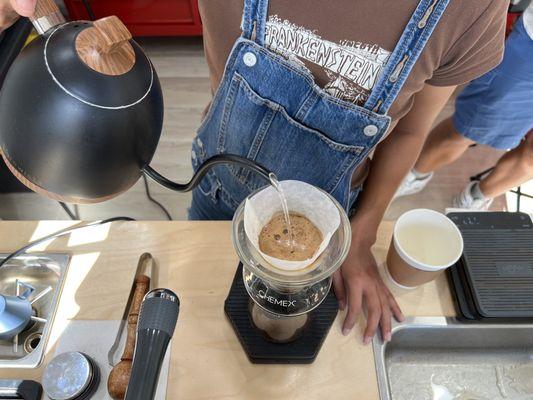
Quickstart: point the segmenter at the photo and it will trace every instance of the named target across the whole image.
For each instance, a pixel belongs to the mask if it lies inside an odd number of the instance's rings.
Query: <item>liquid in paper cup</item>
[[[433,280],[446,269],[457,262],[463,251],[463,240],[460,232],[456,225],[446,216],[436,211],[425,209],[416,209],[404,213],[397,221],[394,228],[393,236],[387,257],[387,266],[389,274],[396,283],[404,287],[415,287]]]
[[[279,183],[282,188],[287,201],[289,212],[298,214],[307,218],[320,230],[323,239],[318,249],[311,258],[301,261],[282,260],[268,255],[261,251],[259,245],[259,236],[262,229],[272,218],[276,214],[283,211],[278,192],[270,185],[246,200],[244,210],[244,227],[246,235],[255,248],[267,262],[278,269],[292,271],[301,270],[311,265],[327,247],[331,238],[340,225],[340,217],[338,209],[331,199],[323,192],[312,185],[297,180],[286,180]]]

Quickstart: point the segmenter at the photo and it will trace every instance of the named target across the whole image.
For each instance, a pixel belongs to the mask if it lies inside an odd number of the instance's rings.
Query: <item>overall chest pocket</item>
[[[280,180],[293,179],[304,181],[329,191],[333,191],[346,171],[357,162],[366,149],[362,146],[346,144],[334,141],[324,133],[304,125],[290,116],[282,106],[257,94],[240,74],[235,73],[228,89],[218,136],[217,153],[235,153],[256,161],[276,173]],[[245,196],[248,192],[266,184],[263,179],[258,177],[251,171],[228,165],[227,170],[241,186],[241,190],[232,186],[233,192]],[[233,185],[221,176],[223,185]]]

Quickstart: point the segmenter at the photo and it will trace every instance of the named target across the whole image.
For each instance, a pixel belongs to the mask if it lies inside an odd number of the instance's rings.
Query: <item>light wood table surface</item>
[[[342,313],[338,316],[315,362],[310,365],[254,365],[249,362],[223,311],[224,300],[228,293],[238,262],[231,243],[231,224],[227,222],[116,222],[108,226],[102,226],[57,239],[37,249],[53,252],[67,252],[73,255],[45,363],[52,356],[55,342],[70,319],[93,320],[117,320],[121,318],[139,256],[144,252],[150,252],[156,259],[158,266],[158,286],[173,289],[181,300],[180,314],[172,345],[172,354],[167,399],[192,400],[229,399],[317,399],[321,398],[375,400],[379,398],[371,344],[365,347],[360,340],[364,322],[361,318],[354,333],[346,337],[341,334]],[[453,304],[445,276],[418,289],[403,293],[395,291],[399,303],[406,316],[454,316]],[[0,252],[10,252],[32,240],[74,223],[69,221],[0,222]],[[374,251],[379,264],[386,258],[393,223],[383,222]],[[39,379],[43,368],[35,370],[0,370],[0,378]]]

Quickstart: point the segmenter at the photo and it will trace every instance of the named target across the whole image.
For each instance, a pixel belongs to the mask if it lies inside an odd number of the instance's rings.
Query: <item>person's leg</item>
[[[426,141],[419,157],[413,169],[420,174],[429,174],[457,160],[474,142],[460,134],[455,128],[453,122],[451,117],[438,124],[432,131]]]
[[[503,155],[499,160],[494,168],[494,170],[480,181],[479,188],[484,197],[493,198],[503,194],[512,188],[520,185],[533,178],[533,131],[530,131],[526,138],[521,142],[519,146]]]
[[[458,132],[454,125],[453,118],[448,118],[440,123],[431,131],[426,140],[415,166],[408,173],[394,197],[401,197],[417,193],[423,190],[433,177],[433,172],[453,162],[459,158],[474,141],[465,137]]]
[[[514,149],[504,155],[499,161],[492,173],[479,182],[472,182],[452,201],[455,207],[477,210],[486,210],[495,197],[533,177],[533,138],[531,132],[528,138],[522,140],[533,125],[533,95],[533,42],[525,30],[522,18],[515,25],[513,31],[506,42],[504,58],[501,64],[483,77],[476,80],[477,84],[468,86],[456,102],[457,111],[454,117],[454,124],[459,131],[478,143],[484,144],[497,149]],[[476,109],[468,106],[473,104],[477,104]]]

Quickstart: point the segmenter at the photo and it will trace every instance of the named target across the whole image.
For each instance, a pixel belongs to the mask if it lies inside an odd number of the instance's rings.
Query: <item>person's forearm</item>
[[[390,202],[405,176],[414,165],[434,121],[454,91],[455,87],[437,87],[426,84],[422,90],[416,94],[413,106],[407,115],[400,120],[397,125],[384,141],[378,145],[373,158],[369,174],[359,201],[358,210],[352,221],[353,242],[365,246],[372,245],[375,241],[378,227]]]
[[[358,236],[360,241],[373,244],[375,240],[378,227],[395,193],[405,176],[415,163],[425,140],[425,135],[415,134],[395,129],[377,148],[374,155],[371,168],[358,204],[358,208],[356,214],[352,220],[352,231]]]

